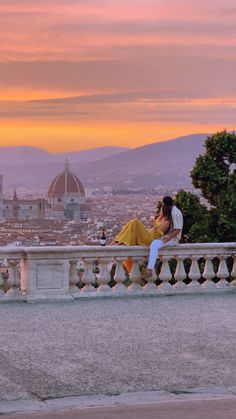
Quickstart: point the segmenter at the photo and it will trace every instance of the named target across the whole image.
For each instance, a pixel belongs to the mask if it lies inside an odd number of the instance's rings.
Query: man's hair
[[[166,197],[163,197],[163,204],[168,206],[172,206],[173,205],[173,201],[172,197],[168,196],[164,196]]]

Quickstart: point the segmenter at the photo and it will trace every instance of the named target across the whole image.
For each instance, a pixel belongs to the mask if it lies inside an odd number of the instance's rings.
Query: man
[[[158,257],[158,250],[165,246],[171,246],[178,245],[180,238],[181,240],[181,235],[183,227],[183,217],[181,211],[177,207],[173,205],[173,199],[169,196],[165,196],[162,202],[163,206],[168,206],[172,207],[171,214],[172,219],[172,223],[169,232],[160,239],[153,240],[150,246],[150,251],[148,264],[147,269],[147,276],[150,277],[153,275],[153,271],[156,261]]]

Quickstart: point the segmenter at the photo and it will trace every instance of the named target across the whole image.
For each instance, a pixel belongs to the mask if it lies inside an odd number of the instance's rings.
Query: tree
[[[236,136],[234,132],[230,133],[225,130],[207,137],[205,144],[205,154],[198,157],[194,166],[191,172],[192,183],[196,188],[201,190],[202,196],[210,203],[209,218],[210,236],[215,234],[215,241],[236,241],[236,150]]]
[[[191,242],[208,242],[214,240],[214,236],[209,234],[210,214],[206,206],[200,203],[200,200],[198,196],[189,192],[183,190],[179,190],[175,198],[175,203],[181,211],[183,215],[184,222],[183,229],[183,235],[184,241]]]

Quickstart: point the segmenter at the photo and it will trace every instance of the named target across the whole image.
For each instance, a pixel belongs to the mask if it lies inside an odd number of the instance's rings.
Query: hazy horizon
[[[108,144],[104,146],[104,145],[94,147],[88,146],[88,148],[80,149],[66,149],[63,151],[52,151],[45,146],[45,147],[41,146],[37,146],[25,144],[11,145],[0,145],[0,150],[3,149],[12,149],[19,148],[23,149],[25,148],[30,149],[30,148],[43,151],[49,153],[53,155],[57,155],[69,153],[75,153],[99,150],[106,149],[113,149],[118,151],[119,149],[124,150],[130,150],[138,148],[141,148],[150,145],[158,143],[164,143],[177,140],[180,139],[197,136],[200,135],[205,135],[207,136],[212,134],[210,133],[204,133],[202,132],[198,133],[194,133],[186,134],[186,135],[169,138],[165,140],[158,140],[149,142],[142,144],[140,144],[137,148],[135,145],[128,147],[129,146],[113,145]]]

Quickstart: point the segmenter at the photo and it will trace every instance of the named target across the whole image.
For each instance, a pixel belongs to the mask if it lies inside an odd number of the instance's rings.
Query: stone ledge
[[[0,415],[9,413],[8,414],[28,412],[44,412],[55,411],[74,408],[79,409],[120,406],[130,406],[150,404],[173,403],[187,401],[199,401],[222,400],[236,400],[236,387],[203,387],[184,389],[172,392],[163,390],[157,391],[153,391],[126,393],[112,396],[98,395],[78,396],[61,398],[49,399],[44,401],[36,400],[31,398],[12,401],[0,401]]]

